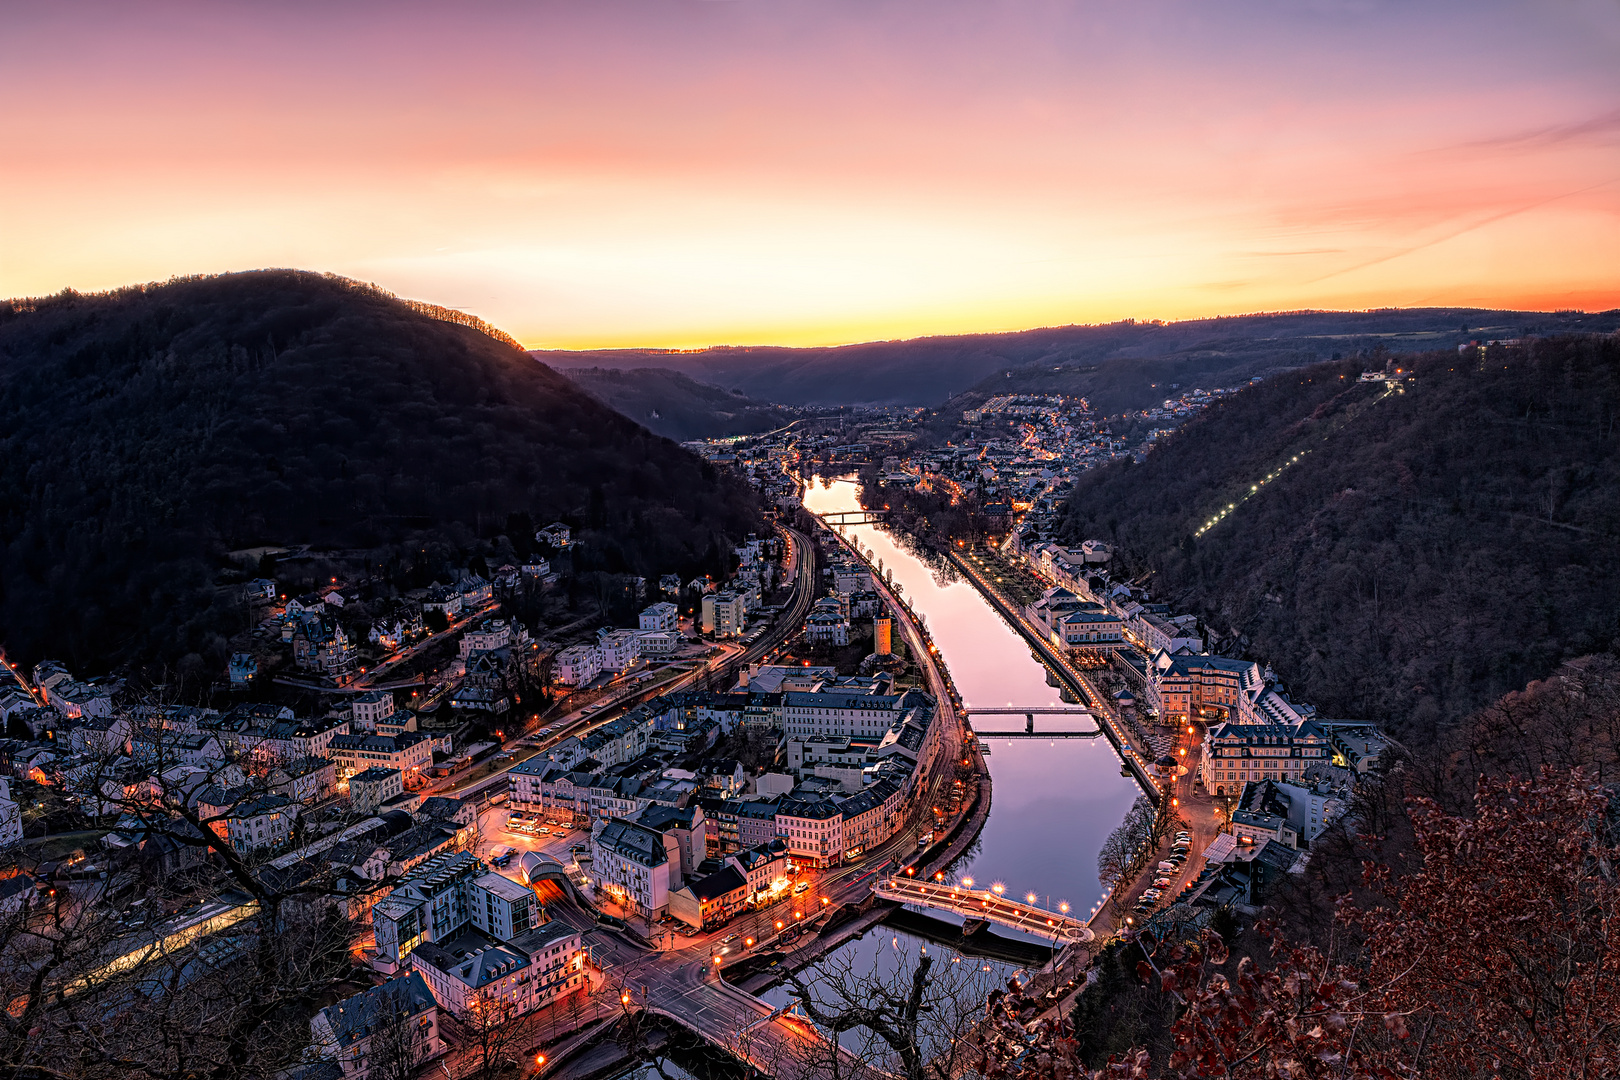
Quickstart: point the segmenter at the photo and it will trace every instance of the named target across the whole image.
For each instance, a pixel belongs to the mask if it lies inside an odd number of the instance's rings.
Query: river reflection
[[[1106,739],[988,740],[993,788],[992,811],[977,843],[953,869],[957,877],[971,876],[979,888],[1003,882],[1009,895],[1021,898],[1033,891],[1042,905],[1067,901],[1083,917],[1102,895],[1096,872],[1096,854],[1140,791],[1133,781],[1121,775],[1119,760]],[[1047,684],[1047,672],[1024,641],[968,582],[957,580],[942,586],[932,569],[904,549],[881,528],[863,525],[846,528],[846,533],[876,555],[916,611],[922,614],[968,706],[1062,705],[1058,689]],[[811,480],[803,501],[812,512],[859,511],[855,484],[849,480]],[[1081,717],[1037,718],[1037,731],[1090,726]],[[1023,717],[985,717],[976,726],[993,730],[1022,729]]]

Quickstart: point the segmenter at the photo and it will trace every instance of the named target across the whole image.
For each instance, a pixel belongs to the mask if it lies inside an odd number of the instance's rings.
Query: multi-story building
[[[640,647],[641,635],[639,631],[619,630],[611,630],[599,633],[597,645],[602,657],[602,669],[617,674],[621,674],[632,669],[640,659]]]
[[[737,636],[742,632],[746,619],[746,597],[741,593],[726,590],[715,593],[703,596],[701,612],[701,631],[719,637]]]
[[[599,893],[619,904],[628,912],[650,919],[659,918],[666,912],[670,890],[681,886],[680,853],[676,838],[627,820],[617,819],[600,823],[594,828],[591,841],[592,866],[589,872],[593,884]]]
[[[410,964],[425,980],[442,1007],[463,1020],[476,1008],[506,1009],[509,1017],[519,1017],[590,985],[581,934],[565,923],[553,920],[506,941],[469,927],[445,942],[423,942],[411,953]]]
[[[373,1067],[377,1067],[376,1080],[408,1073],[446,1050],[438,1030],[438,1003],[420,973],[412,972],[345,999],[318,1012],[311,1021],[312,1041],[316,1054],[337,1064],[345,1080],[373,1080]]]
[[[498,873],[490,872],[469,852],[443,852],[424,861],[372,907],[372,920],[378,953],[373,965],[386,972],[394,970],[423,942],[446,942],[468,926],[506,940],[521,934],[536,926],[541,918],[535,893]]]
[[[395,711],[396,707],[393,693],[386,691],[370,691],[350,697],[351,712],[351,731],[359,733],[368,733],[377,731],[377,722]]]
[[[637,631],[637,650],[640,657],[649,661],[666,659],[674,654],[680,646],[681,638],[675,631]]]
[[[561,650],[554,656],[552,672],[553,680],[561,685],[582,686],[597,677],[602,672],[603,660],[601,651],[596,645],[574,645]]]
[[[1158,712],[1161,722],[1168,724],[1184,724],[1192,720],[1220,722],[1239,719],[1248,690],[1264,683],[1262,670],[1257,663],[1201,654],[1174,654],[1161,650],[1153,658],[1148,668],[1147,695],[1149,705]]]
[[[404,793],[403,775],[400,770],[374,766],[352,776],[349,780],[350,809],[354,814],[368,815],[376,811],[379,806]]]
[[[668,602],[658,602],[643,610],[639,617],[639,629],[646,631],[675,631],[678,627],[678,610],[675,604]]]
[[[337,766],[340,778],[345,779],[374,766],[399,770],[409,784],[432,764],[432,739],[424,732],[407,732],[396,735],[335,735],[327,746],[328,755]]]
[[[790,857],[797,863],[821,868],[841,864],[845,849],[843,835],[843,815],[837,804],[828,798],[808,802],[785,797],[777,807],[775,817],[777,832],[787,843]]]
[[[1289,725],[1221,723],[1206,730],[1200,767],[1200,778],[1206,792],[1213,795],[1238,794],[1246,782],[1263,780],[1298,781],[1309,767],[1329,763],[1333,752],[1327,733],[1312,720]]]
[[[812,691],[787,692],[783,694],[783,728],[789,738],[822,734],[849,737],[881,738],[901,715],[903,695],[876,692],[878,684],[873,684],[873,692],[828,688]]]

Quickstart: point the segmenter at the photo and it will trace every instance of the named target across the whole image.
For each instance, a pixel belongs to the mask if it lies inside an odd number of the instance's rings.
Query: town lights
[[[777,920],[775,923],[775,929],[779,930],[783,929],[784,925],[783,920]]]
[[[1071,906],[1066,902],[1060,902],[1059,909],[1061,913],[1067,914]]]
[[[537,1067],[543,1067],[547,1061],[543,1054],[537,1054],[535,1058],[535,1063]]]
[[[1037,901],[1037,894],[1031,892],[1026,895],[1026,902],[1032,905]]]
[[[971,877],[964,877],[961,882],[965,887],[970,888],[973,886],[975,880]]]
[[[1005,887],[1002,883],[998,882],[992,885],[991,890],[998,896],[1002,896],[1005,891]]]
[[[631,998],[628,992],[626,992],[621,994],[621,1004],[629,1005]]]

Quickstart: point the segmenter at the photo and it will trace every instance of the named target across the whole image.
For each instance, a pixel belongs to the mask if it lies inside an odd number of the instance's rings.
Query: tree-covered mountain
[[[1434,352],[1390,362],[1394,383],[1358,381],[1366,361],[1319,364],[1262,383],[1228,398],[1184,426],[1139,464],[1123,462],[1081,476],[1066,510],[1065,537],[1109,539],[1161,597],[1201,614],[1230,650],[1271,662],[1299,696],[1329,715],[1374,719],[1419,745],[1507,691],[1548,675],[1565,659],[1614,648],[1620,630],[1620,337],[1591,335],[1532,340],[1522,347]]]
[[[228,594],[214,588],[224,552],[261,545],[314,544],[373,551],[378,565],[447,544],[453,548],[559,518],[572,524],[594,568],[643,574],[719,568],[729,539],[759,528],[757,504],[748,489],[600,403],[496,334],[347,280],[291,271],[268,271],[182,280],[91,296],[72,294],[0,304],[0,639],[19,660],[48,653],[91,664],[219,652]]]
[[[793,419],[787,410],[698,382],[680,373],[660,368],[619,369],[587,367],[569,369],[563,373],[596,399],[647,427],[651,431],[678,441],[758,433],[778,428]]]
[[[1452,346],[1469,340],[1576,331],[1612,331],[1620,326],[1620,311],[1596,314],[1519,312],[1464,308],[1425,308],[1346,312],[1299,312],[1247,315],[1167,323],[1129,320],[1103,325],[1049,327],[1009,333],[944,336],[819,348],[723,347],[677,352],[660,350],[538,351],[533,354],[562,371],[578,367],[662,368],[757,399],[791,405],[877,404],[935,406],[965,392],[1063,392],[1098,396],[1104,411],[1141,407],[1168,396],[1151,385],[1162,380],[1193,385],[1203,378],[1232,381],[1268,370],[1302,365],[1381,346],[1405,353]]]

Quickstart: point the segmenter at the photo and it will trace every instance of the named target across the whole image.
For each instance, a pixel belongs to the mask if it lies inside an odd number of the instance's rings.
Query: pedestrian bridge
[[[1035,732],[1035,717],[1055,715],[1082,716],[1095,720],[1094,710],[1082,707],[1047,706],[1043,707],[1010,707],[964,707],[961,711],[964,716],[1024,716],[1027,724],[1023,730],[981,730],[974,726],[974,733],[979,737],[1016,738],[1096,738],[1103,734],[1100,726],[1092,730],[1075,731]]]
[[[979,890],[905,878],[891,878],[873,885],[873,892],[882,899],[955,913],[970,919],[981,919],[1040,937],[1053,938],[1063,942],[1090,942],[1094,933],[1085,922],[1064,912],[1056,912],[1007,898],[991,890]]]

